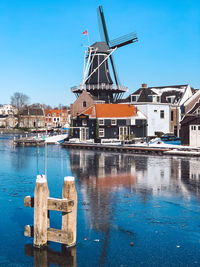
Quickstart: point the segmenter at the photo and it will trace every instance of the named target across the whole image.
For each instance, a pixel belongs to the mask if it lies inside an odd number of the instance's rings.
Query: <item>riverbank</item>
[[[22,129],[12,128],[8,129],[4,128],[0,128],[0,134],[23,134],[28,132]]]
[[[99,150],[113,152],[120,152],[136,154],[157,155],[173,155],[196,157],[200,157],[200,153],[199,148],[182,146],[174,145],[165,145],[161,144],[161,145],[156,144],[152,145],[148,144],[122,145],[106,144],[99,144],[95,143],[91,144],[92,143],[79,143],[64,142],[61,147],[68,148],[84,149],[91,150]]]

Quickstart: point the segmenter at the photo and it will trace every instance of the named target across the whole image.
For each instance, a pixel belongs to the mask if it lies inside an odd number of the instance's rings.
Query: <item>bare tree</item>
[[[20,92],[15,92],[11,98],[11,102],[10,102],[15,108],[16,106],[17,111],[18,121],[18,128],[20,124],[20,112],[24,106],[28,104],[29,98],[28,96]]]
[[[14,96],[11,96],[11,105],[15,106],[18,110],[18,113],[22,107],[23,108],[26,105],[28,104],[29,98],[28,96],[20,92],[16,92],[12,95]]]

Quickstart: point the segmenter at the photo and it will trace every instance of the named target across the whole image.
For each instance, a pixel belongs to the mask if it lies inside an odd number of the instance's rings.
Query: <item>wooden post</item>
[[[66,198],[74,201],[74,206],[72,207],[72,211],[69,213],[62,212],[62,230],[68,232],[69,234],[69,242],[67,246],[69,247],[77,245],[76,244],[76,236],[77,216],[77,194],[75,186],[75,181],[74,177],[69,176],[65,177],[64,178],[64,182],[63,187],[62,198]]]
[[[47,208],[47,204],[49,193],[46,176],[44,175],[38,175],[36,180],[36,184],[34,194],[34,246],[39,247],[43,246],[47,244],[47,231],[48,223],[47,212],[48,214]]]

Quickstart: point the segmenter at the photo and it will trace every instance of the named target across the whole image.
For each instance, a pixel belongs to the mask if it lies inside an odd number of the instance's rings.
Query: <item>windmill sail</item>
[[[115,39],[111,41],[110,42],[110,48],[112,49],[117,47],[118,48],[126,45],[132,43],[137,42],[138,40],[136,33],[132,33],[125,35]]]

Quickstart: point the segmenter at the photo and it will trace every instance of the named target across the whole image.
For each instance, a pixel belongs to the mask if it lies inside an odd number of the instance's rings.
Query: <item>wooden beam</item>
[[[51,210],[65,212],[71,212],[74,205],[74,201],[73,200],[65,199],[48,198],[48,210]]]
[[[68,245],[69,244],[71,240],[70,235],[71,234],[67,232],[62,230],[51,228],[50,227],[47,231],[47,237],[48,241],[57,242],[59,243]]]
[[[24,199],[24,206],[27,207],[34,207],[34,197],[28,196],[27,195]]]
[[[77,194],[75,186],[75,181],[74,177],[69,176],[64,178],[63,188],[62,195],[63,199],[65,198],[70,199],[74,201],[74,206],[72,207],[72,211],[71,213],[67,213],[63,212],[62,215],[62,230],[68,233],[70,233],[70,241],[68,244],[68,246],[75,246],[76,244],[76,237],[77,217]]]
[[[39,247],[41,247],[47,244],[47,229],[49,224],[48,215],[47,204],[47,200],[49,196],[49,192],[47,182],[46,176],[44,175],[38,175],[36,180],[36,184],[34,194],[34,246]]]
[[[47,209],[50,210],[65,212],[67,213],[72,211],[73,205],[74,207],[74,202],[73,200],[65,199],[61,199],[51,198],[49,197],[47,201]],[[34,207],[34,197],[28,196],[27,195],[24,199],[24,206],[27,207]]]
[[[48,228],[47,231],[47,241],[57,242],[63,244],[67,245],[71,243],[73,241],[73,237],[72,233],[68,233],[65,231],[57,229],[52,228]],[[34,227],[29,225],[26,225],[25,228],[24,235],[27,237],[34,237]]]

